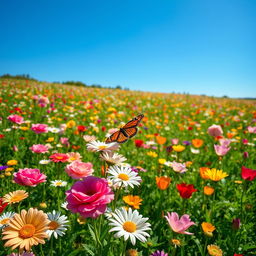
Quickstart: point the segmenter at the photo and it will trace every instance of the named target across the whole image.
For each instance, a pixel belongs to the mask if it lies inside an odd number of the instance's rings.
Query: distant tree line
[[[82,82],[78,81],[66,81],[64,82],[54,82],[52,83],[57,83],[70,85],[84,87],[100,88],[117,89],[129,90],[129,88],[122,88],[122,86],[118,85],[114,87],[110,87],[102,86],[98,84],[96,84],[88,85]],[[3,74],[5,75],[0,76],[0,78],[7,79],[16,79],[27,80],[38,81],[38,80],[31,77],[30,76],[29,74],[13,75],[7,74]]]

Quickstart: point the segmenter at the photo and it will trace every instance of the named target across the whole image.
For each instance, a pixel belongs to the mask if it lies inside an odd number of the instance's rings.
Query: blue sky
[[[90,84],[100,84],[104,86],[114,86],[119,85],[137,90],[199,94],[219,96],[227,95],[231,97],[256,97],[256,1],[250,0],[133,0],[126,1],[114,0],[103,1],[75,0],[32,0],[6,0],[1,2],[0,24],[1,28],[0,51],[0,74],[8,73],[13,74],[28,74],[40,80],[47,81],[60,81],[73,80],[80,81]]]

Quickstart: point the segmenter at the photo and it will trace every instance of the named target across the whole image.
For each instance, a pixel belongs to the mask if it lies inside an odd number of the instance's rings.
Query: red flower
[[[1,197],[0,200],[0,214],[3,212],[6,207],[7,207],[8,203],[3,203],[3,201]]]
[[[136,147],[142,147],[142,146],[144,142],[143,140],[135,140],[135,143]]]
[[[101,129],[104,133],[106,131],[106,127],[104,126],[103,125]]]
[[[4,138],[5,136],[2,134],[0,134],[0,139]]]
[[[246,180],[252,181],[253,180],[256,178],[256,170],[251,169],[247,168],[244,166],[242,166],[241,173],[242,178]]]
[[[192,184],[180,183],[182,184],[177,184],[176,186],[179,192],[181,197],[184,198],[188,199],[189,198],[192,196],[193,192],[195,192],[198,190],[196,189],[195,189],[193,184]]]
[[[51,161],[56,162],[68,162],[66,161],[70,158],[65,154],[61,153],[56,153],[50,156]]]
[[[87,130],[86,126],[80,125],[78,127],[77,125],[77,129],[79,132],[83,132]]]
[[[234,256],[243,256],[243,254],[234,254]]]

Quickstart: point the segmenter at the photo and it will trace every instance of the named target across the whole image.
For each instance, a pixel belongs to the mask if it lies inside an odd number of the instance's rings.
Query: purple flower
[[[192,144],[190,143],[192,142],[187,141],[183,141],[183,144],[187,146]]]
[[[234,218],[236,219],[233,219],[232,223],[232,227],[234,230],[238,230],[240,227],[241,223],[239,218]]]
[[[161,251],[158,250],[156,251],[149,256],[168,256],[168,253],[166,253],[163,251],[159,252]]]
[[[0,166],[0,171],[2,171],[8,168],[10,166]]]

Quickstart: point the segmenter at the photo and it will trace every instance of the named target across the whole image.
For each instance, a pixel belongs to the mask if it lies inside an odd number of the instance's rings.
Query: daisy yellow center
[[[59,223],[55,221],[51,221],[48,226],[49,226],[49,230],[55,230],[59,227]]]
[[[99,145],[99,150],[103,150],[107,148],[107,146],[105,145],[101,145],[100,147]]]
[[[69,160],[72,161],[76,160],[76,158],[74,157],[70,157]]]
[[[29,238],[33,236],[36,230],[34,225],[30,224],[27,224],[25,225],[21,228],[19,232],[19,236],[24,239]]]
[[[23,198],[23,196],[21,195],[15,195],[10,199],[10,203],[13,203],[21,201]]]
[[[56,186],[61,186],[62,184],[62,182],[56,182]]]
[[[10,219],[11,218],[5,218],[1,220],[0,219],[0,224],[4,225],[8,223]]]
[[[56,156],[56,159],[60,160],[63,159],[63,156]]]
[[[128,232],[131,233],[135,232],[137,227],[135,223],[130,221],[126,221],[123,225],[123,229]]]
[[[129,180],[129,176],[127,174],[121,173],[118,175],[118,178],[124,181],[125,181]]]

